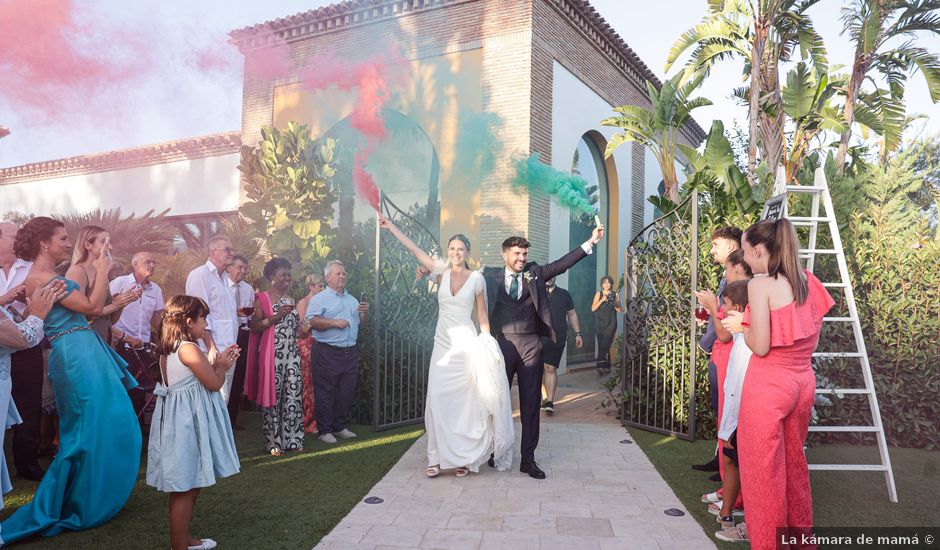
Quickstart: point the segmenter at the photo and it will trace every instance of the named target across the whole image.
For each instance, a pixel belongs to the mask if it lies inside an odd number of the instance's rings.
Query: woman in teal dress
[[[52,345],[49,368],[60,417],[60,449],[35,492],[32,502],[21,507],[0,526],[4,542],[10,543],[35,534],[51,536],[66,530],[80,530],[97,526],[111,519],[124,505],[138,477],[141,446],[141,432],[126,389],[137,385],[126,369],[126,363],[89,328],[86,316],[101,316],[108,285],[107,274],[111,264],[109,251],[104,247],[94,263],[97,275],[90,297],[75,291],[79,286],[72,281],[66,281],[68,294],[55,306],[45,319],[44,330]],[[30,221],[18,232],[14,247],[17,257],[35,262],[25,281],[28,294],[56,278],[54,266],[70,258],[72,246],[62,222],[38,216]]]

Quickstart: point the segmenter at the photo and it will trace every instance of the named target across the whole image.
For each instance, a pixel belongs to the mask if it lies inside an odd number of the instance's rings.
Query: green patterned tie
[[[510,286],[509,293],[514,300],[518,300],[519,298],[518,294],[519,294],[519,273],[515,273],[511,275],[512,279]]]

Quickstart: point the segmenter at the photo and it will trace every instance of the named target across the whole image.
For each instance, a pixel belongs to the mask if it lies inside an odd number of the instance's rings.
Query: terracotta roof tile
[[[40,162],[5,168],[0,168],[0,185],[29,181],[152,165],[186,159],[195,159],[239,152],[241,144],[240,130],[214,134],[138,147]]]

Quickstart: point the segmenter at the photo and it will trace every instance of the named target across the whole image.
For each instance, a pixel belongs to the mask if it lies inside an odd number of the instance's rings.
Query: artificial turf
[[[241,472],[202,491],[196,504],[192,526],[193,536],[214,538],[222,549],[309,549],[328,533],[385,474],[423,432],[423,427],[414,426],[375,433],[367,426],[350,426],[360,437],[330,445],[319,442],[314,435],[307,434],[304,451],[273,457],[266,454],[260,432],[260,413],[241,412],[240,421],[247,429],[235,433],[241,462]],[[166,495],[144,484],[147,454],[144,450],[138,482],[124,509],[107,524],[91,530],[65,533],[51,538],[34,537],[15,545],[25,549],[165,549],[169,544]],[[15,490],[5,496],[4,518],[30,499],[37,484],[20,478],[13,478]]]
[[[898,448],[890,448],[890,453],[899,499],[897,505],[889,501],[883,472],[814,471],[810,472],[813,494],[814,524],[819,527],[940,527],[940,507],[937,503],[940,492],[940,451]],[[720,485],[708,480],[709,474],[692,470],[690,465],[709,461],[714,452],[716,442],[707,440],[690,442],[637,429],[630,429],[630,433],[662,476],[710,537],[718,528],[715,516],[708,513],[700,498],[702,494],[715,491]],[[876,448],[841,444],[809,447],[806,454],[810,463],[877,464],[878,456]],[[742,548],[739,544],[721,542],[711,537],[719,548]]]

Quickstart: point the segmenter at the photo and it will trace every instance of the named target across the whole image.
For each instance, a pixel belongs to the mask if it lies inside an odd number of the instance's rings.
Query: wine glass
[[[706,308],[702,304],[697,304],[695,311],[695,316],[697,320],[703,321],[707,321],[709,317],[709,314]]]

